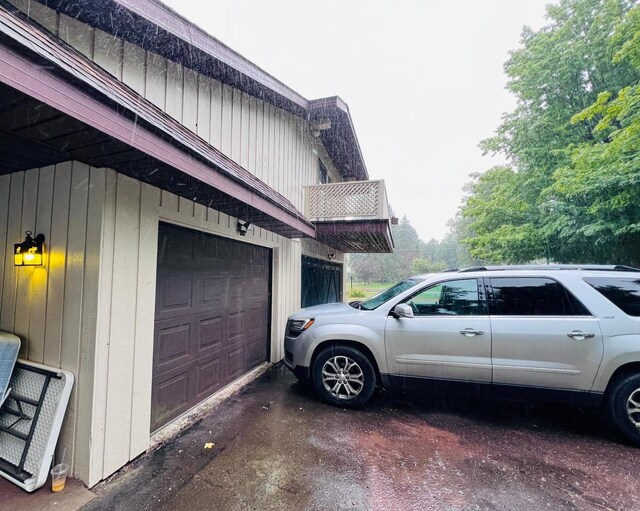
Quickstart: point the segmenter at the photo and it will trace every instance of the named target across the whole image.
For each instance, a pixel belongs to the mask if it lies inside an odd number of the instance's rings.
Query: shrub
[[[365,289],[361,288],[354,288],[349,291],[350,298],[364,298],[366,295]]]

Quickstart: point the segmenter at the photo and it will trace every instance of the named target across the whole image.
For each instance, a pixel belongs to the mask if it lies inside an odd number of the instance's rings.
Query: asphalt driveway
[[[640,510],[640,473],[637,462],[640,451],[607,436],[594,413],[558,406],[527,406],[482,400],[475,397],[425,397],[414,395],[393,398],[379,394],[365,410],[349,411],[323,405],[283,367],[276,367],[220,406],[187,432],[151,455],[140,458],[109,481],[93,489],[99,494],[84,510],[126,509],[145,510],[217,509],[222,510],[273,509],[284,510],[329,509],[370,510],[536,510],[541,509],[564,510]]]

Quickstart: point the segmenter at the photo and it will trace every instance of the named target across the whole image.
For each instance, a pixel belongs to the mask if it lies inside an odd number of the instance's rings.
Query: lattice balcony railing
[[[305,187],[306,200],[305,205],[305,216],[312,221],[377,219],[389,219],[389,210],[387,201],[385,185],[383,179],[374,181],[362,181],[326,184]]]

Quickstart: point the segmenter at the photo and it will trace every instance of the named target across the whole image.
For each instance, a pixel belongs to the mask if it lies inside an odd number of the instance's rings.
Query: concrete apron
[[[86,488],[83,483],[75,479],[68,478],[64,489],[60,492],[54,494],[51,490],[50,478],[44,486],[38,490],[28,493],[18,486],[3,478],[0,478],[0,510],[5,511],[49,511],[53,509],[63,511],[75,511],[93,499],[96,495]]]
[[[379,394],[362,410],[345,410],[324,405],[280,364],[202,417],[194,426],[149,455],[139,458],[110,480],[94,487],[97,497],[82,510],[163,510],[210,509],[229,511],[254,509],[301,510],[347,509],[352,510],[493,510],[497,509],[616,510],[640,509],[640,474],[637,469],[637,450],[617,441],[601,429],[595,416],[563,406],[528,407],[521,404],[486,404],[476,397],[431,399],[410,396],[408,405]]]
[[[82,482],[76,479],[68,478],[64,489],[60,492],[54,494],[51,490],[50,478],[42,488],[31,493],[25,491],[4,478],[0,477],[0,511],[47,511],[54,509],[61,511],[76,511],[96,497],[95,491],[86,488]],[[199,421],[224,401],[240,391],[247,385],[261,376],[272,367],[272,363],[266,362],[231,383],[213,395],[186,412],[161,429],[153,433],[150,439],[150,444],[146,454],[138,458],[139,462],[147,455],[171,441],[187,429]],[[117,478],[120,474],[128,471],[126,466],[108,479]]]
[[[245,386],[258,378],[274,365],[269,362],[265,362],[241,377],[235,380],[213,395],[192,408],[152,434],[150,439],[150,443],[147,454],[152,452],[166,443],[172,440],[205,416],[221,403],[239,391]]]

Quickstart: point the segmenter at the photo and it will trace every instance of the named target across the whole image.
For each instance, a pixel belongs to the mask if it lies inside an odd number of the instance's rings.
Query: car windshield
[[[421,278],[410,278],[400,282],[389,288],[360,303],[359,308],[366,310],[374,310],[382,304],[395,297],[419,283],[425,280]]]

